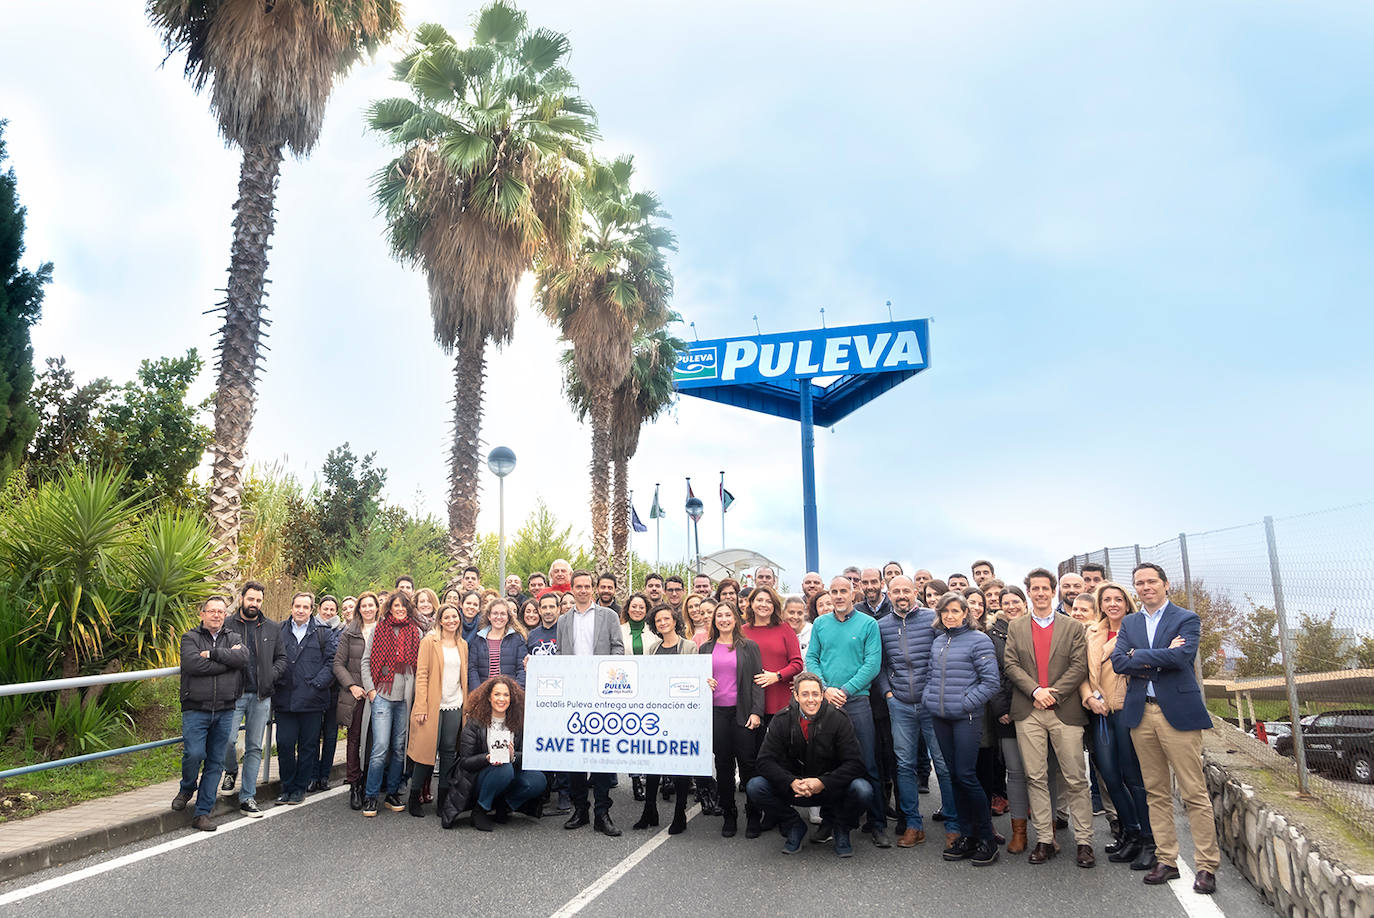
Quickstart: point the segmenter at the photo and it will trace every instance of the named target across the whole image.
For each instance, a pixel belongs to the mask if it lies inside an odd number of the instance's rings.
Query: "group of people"
[[[441,596],[400,576],[391,591],[344,598],[296,593],[288,620],[278,624],[263,616],[264,587],[245,582],[232,615],[225,597],[212,597],[182,642],[183,778],[173,809],[195,804],[193,826],[211,831],[216,788],[237,792],[244,816],[262,815],[255,798],[267,720],[276,719],[282,805],[329,786],[339,727],[344,727],[350,806],[370,818],[383,807],[421,817],[433,801],[446,829],[469,813],[472,827],[489,832],[513,813],[568,816],[563,827],[621,835],[610,814],[615,774],[547,774],[522,767],[525,672],[530,657],[543,654],[709,654],[714,776],[631,775],[634,797],[644,805],[634,830],[659,825],[659,796],[674,803],[668,833],[685,831],[690,797],[721,820],[721,836],[737,835],[742,790],[746,838],[777,830],[792,855],[807,837],[852,857],[854,830],[868,834],[877,848],[892,848],[886,825],[894,816],[897,847],[912,848],[927,841],[920,800],[935,772],[942,804],[930,817],[945,825],[943,859],[991,866],[1005,850],[1042,865],[1061,852],[1057,832],[1070,828],[1077,866],[1095,867],[1093,816],[1107,816],[1113,837],[1103,853],[1157,885],[1179,877],[1172,785],[1186,808],[1194,843],[1197,893],[1214,893],[1219,857],[1214,820],[1202,770],[1201,732],[1212,725],[1193,669],[1201,630],[1197,615],[1170,602],[1166,572],[1153,562],[1136,566],[1129,586],[1109,580],[1099,564],[1062,576],[1037,567],[1019,585],[1003,583],[984,559],[942,581],[925,570],[850,567],[829,582],[808,571],[799,595],[782,596],[772,569],[757,568],[751,582],[653,575],[621,602],[614,576],[576,570],[560,559],[546,573],[507,577],[501,593],[483,589],[475,566]],[[245,725],[242,777],[235,765],[239,724]],[[993,818],[1010,812],[1010,838],[997,831]]]

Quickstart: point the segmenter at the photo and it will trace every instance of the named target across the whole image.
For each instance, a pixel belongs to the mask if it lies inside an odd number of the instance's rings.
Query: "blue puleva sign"
[[[886,323],[691,342],[679,357],[673,376],[678,389],[741,383],[776,382],[813,377],[857,375],[920,369],[927,367],[929,340],[929,319],[917,319]]]

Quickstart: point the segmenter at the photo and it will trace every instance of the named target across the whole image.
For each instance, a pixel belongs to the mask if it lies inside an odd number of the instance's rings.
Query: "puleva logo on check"
[[[598,674],[599,694],[603,697],[631,698],[637,694],[637,664],[629,661],[608,661],[598,664]]]

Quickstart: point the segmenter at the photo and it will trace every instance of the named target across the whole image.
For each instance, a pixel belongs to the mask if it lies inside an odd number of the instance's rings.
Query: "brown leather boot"
[[[947,848],[952,847],[959,837],[958,833],[947,832],[945,839],[945,847]]]
[[[1027,819],[1011,819],[1012,835],[1006,849],[1008,854],[1018,854],[1023,852],[1028,848]]]

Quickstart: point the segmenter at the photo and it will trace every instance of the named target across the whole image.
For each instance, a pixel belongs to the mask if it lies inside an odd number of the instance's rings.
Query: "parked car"
[[[1303,732],[1306,757],[1309,766],[1315,769],[1327,770],[1365,784],[1374,783],[1374,709],[1350,709],[1325,712],[1303,720]],[[1274,745],[1275,751],[1286,756],[1294,756],[1292,732],[1278,738]]]

